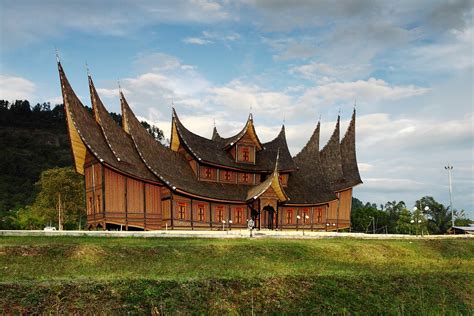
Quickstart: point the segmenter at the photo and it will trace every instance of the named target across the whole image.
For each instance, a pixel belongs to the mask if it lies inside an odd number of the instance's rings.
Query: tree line
[[[21,208],[25,214],[25,206],[32,206],[41,190],[39,183],[42,172],[50,169],[67,167],[73,165],[63,104],[52,105],[48,102],[31,105],[28,100],[18,100],[11,102],[0,99],[0,229],[23,227],[23,223],[18,221],[18,213]],[[159,141],[164,142],[163,130],[142,120],[142,124],[152,136]],[[120,125],[122,118],[120,114],[110,113],[111,117]],[[87,107],[88,111],[92,112],[92,108]]]
[[[409,208],[404,201],[389,201],[383,205],[378,205],[374,203],[364,203],[356,198],[352,198],[351,226],[351,230],[355,232],[374,233],[403,234],[444,234],[452,225],[452,218],[451,209],[440,203],[430,196],[424,196],[416,201],[413,208]],[[454,210],[455,225],[460,226],[467,226],[474,222],[466,217],[465,210]]]

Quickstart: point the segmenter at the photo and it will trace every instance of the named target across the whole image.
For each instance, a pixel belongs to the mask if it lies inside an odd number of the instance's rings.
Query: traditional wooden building
[[[316,127],[306,146],[293,158],[289,152],[286,139],[284,125],[275,139],[266,143],[261,142],[256,132],[251,114],[242,130],[234,136],[227,138],[221,137],[215,127],[211,140],[192,133],[184,126],[173,108],[170,146],[166,147],[152,137],[142,126],[120,91],[122,127],[111,118],[101,100],[89,75],[89,83],[93,115],[83,106],[70,85],[61,65],[58,61],[59,73],[72,152],[77,172],[85,176],[85,192],[88,228],[112,229],[116,228],[153,230],[166,229],[200,229],[213,230],[222,229],[223,220],[234,228],[246,228],[248,220],[253,218],[258,229],[294,229],[331,230],[349,228],[350,222],[352,187],[362,183],[357,166],[355,142],[355,110],[344,137],[340,140],[339,116],[334,131],[325,147],[319,150],[320,122]]]

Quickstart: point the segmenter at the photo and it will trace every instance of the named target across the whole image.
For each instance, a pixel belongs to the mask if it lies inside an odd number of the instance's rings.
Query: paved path
[[[0,230],[0,236],[67,236],[110,237],[137,237],[148,238],[165,237],[206,238],[249,238],[250,234],[249,230],[214,231],[195,230],[193,231],[173,230],[161,231],[70,231],[53,231],[31,230]],[[474,235],[430,235],[420,236],[396,234],[375,234],[353,233],[321,232],[304,231],[304,236],[302,231],[277,231],[263,230],[253,232],[253,238],[287,238],[310,239],[333,238],[375,239],[441,239],[474,238]]]

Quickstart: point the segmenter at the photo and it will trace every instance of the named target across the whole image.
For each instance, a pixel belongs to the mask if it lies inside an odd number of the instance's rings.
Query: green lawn
[[[474,309],[474,240],[370,240],[336,239],[301,240],[273,239],[210,239],[47,237],[1,237],[0,242],[0,277],[1,287],[0,304],[5,312],[43,313],[48,312],[121,312],[183,314],[193,313],[204,314],[238,313],[243,314],[271,312],[281,313],[396,314],[471,314]]]

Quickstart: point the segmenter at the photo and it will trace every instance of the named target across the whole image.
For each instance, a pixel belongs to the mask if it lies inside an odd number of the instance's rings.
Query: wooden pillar
[[[170,218],[171,222],[171,229],[174,230],[174,203],[173,194],[174,193],[170,192],[170,206],[171,220]]]
[[[147,226],[146,208],[146,184],[145,182],[141,182],[143,183],[143,209],[144,227],[144,231],[146,230]]]
[[[92,207],[91,211],[93,212],[93,219],[95,223],[96,217],[96,205],[95,188],[96,185],[95,180],[95,175],[94,164],[91,165],[92,173]],[[87,200],[87,197],[86,198]]]
[[[210,229],[212,230],[213,217],[212,216],[212,202],[209,202],[209,215]]]
[[[191,197],[190,204],[190,210],[191,214],[190,212],[191,225],[191,229],[194,230],[194,217],[193,215],[194,211],[193,204],[193,200]]]
[[[279,214],[278,209],[279,211],[278,203],[277,201],[277,203],[275,213],[275,217],[274,222],[275,220],[275,228],[273,229],[278,230],[278,218]]]
[[[341,196],[340,192],[335,194],[337,195],[338,198],[338,201],[336,215],[336,232],[339,232],[339,216],[340,202]]]
[[[101,164],[101,168],[102,186],[102,208],[104,219],[105,219],[106,206],[105,201],[105,170],[104,172],[105,167],[102,165]]]
[[[279,217],[280,223],[280,230],[284,229],[283,228],[283,223],[284,211],[284,207],[281,207],[281,213]]]
[[[296,212],[295,211],[296,215],[295,213],[296,217],[295,215],[296,223],[296,230],[298,231],[299,226],[299,222],[298,218],[299,214],[299,208],[295,208]]]
[[[311,231],[313,231],[314,227],[314,214],[315,216],[314,211],[314,207],[311,207]]]
[[[124,177],[125,181],[124,182],[124,188],[125,206],[125,230],[128,231],[128,201],[127,186],[128,182],[127,177]]]
[[[328,216],[329,208],[329,204],[330,203],[326,204],[326,213],[325,211],[326,215],[325,230],[328,231]]]

